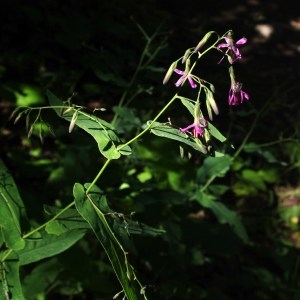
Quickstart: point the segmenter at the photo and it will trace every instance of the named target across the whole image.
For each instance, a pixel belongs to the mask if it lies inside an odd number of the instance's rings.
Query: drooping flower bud
[[[216,32],[213,31],[211,31],[205,34],[205,35],[200,41],[197,45],[194,50],[194,52],[198,52],[208,40],[211,36],[211,35]]]
[[[177,65],[177,61],[175,62],[173,62],[170,66],[164,78],[163,83],[164,84],[166,84],[169,80],[174,71],[175,70]]]

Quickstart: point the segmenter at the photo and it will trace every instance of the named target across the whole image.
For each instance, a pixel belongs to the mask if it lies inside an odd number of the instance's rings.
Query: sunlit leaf
[[[62,101],[49,91],[47,93],[50,104],[59,116],[66,120],[70,122],[74,121],[74,113],[76,110],[78,114],[74,124],[72,124],[72,129],[75,124],[82,129],[92,136],[96,141],[98,145],[99,150],[103,156],[109,159],[118,159],[121,155],[117,148],[122,143],[116,134],[111,124],[99,118],[93,114],[85,112],[75,108],[67,112],[62,113],[62,108],[64,105]],[[123,148],[123,153],[126,152],[126,155],[130,155],[130,147],[126,146],[126,151]]]

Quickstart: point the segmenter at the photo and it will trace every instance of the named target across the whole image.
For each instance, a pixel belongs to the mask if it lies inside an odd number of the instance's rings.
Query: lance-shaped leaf
[[[21,249],[25,246],[25,242],[21,235],[22,232],[20,224],[21,217],[25,220],[26,218],[24,205],[20,196],[16,185],[12,177],[9,173],[4,163],[0,159],[0,230],[1,228],[0,235],[2,235],[0,241],[3,240],[8,248],[15,250]]]
[[[168,123],[164,123],[154,122],[151,126],[151,133],[161,137],[168,138],[173,140],[177,140],[178,142],[183,143],[192,147],[196,150],[201,152],[205,154],[207,153],[206,147],[197,139],[187,134],[180,133],[179,130]],[[147,125],[151,125],[151,120],[150,122],[149,120]]]
[[[73,191],[76,207],[83,218],[87,221],[106,252],[116,275],[123,289],[125,296],[130,300],[135,300],[140,299],[141,287],[139,287],[136,280],[136,276],[131,266],[128,262],[126,253],[122,246],[117,239],[114,233],[108,223],[102,209],[107,210],[106,201],[100,190],[95,187],[93,187],[87,195],[84,188],[81,184],[77,183],[74,186]],[[86,184],[85,187],[88,188],[90,184]]]
[[[18,252],[20,263],[20,265],[24,265],[32,263],[40,260],[46,258],[51,257],[65,251],[73,245],[83,237],[86,233],[86,229],[79,229],[75,230],[70,230],[59,235],[48,234],[42,230],[40,236],[26,239],[26,243],[25,248],[19,251]]]
[[[121,152],[116,148],[122,144],[122,143],[111,124],[99,118],[95,115],[84,111],[74,107],[70,107],[66,106],[66,110],[64,112],[62,109],[64,105],[62,101],[49,91],[47,91],[47,94],[49,102],[57,114],[59,116],[71,123],[69,129],[73,130],[75,124],[82,129],[92,136],[96,141],[98,145],[99,150],[103,156],[109,159],[118,159],[122,154],[127,155],[131,154],[131,150],[129,146],[124,147]],[[74,114],[76,117],[75,119]]]

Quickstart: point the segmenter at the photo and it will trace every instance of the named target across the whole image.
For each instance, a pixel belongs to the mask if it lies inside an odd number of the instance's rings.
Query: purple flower
[[[182,133],[187,131],[191,133],[190,130],[190,129],[194,129],[192,131],[193,136],[196,138],[198,138],[198,136],[202,137],[204,134],[204,128],[207,127],[207,121],[203,118],[199,118],[192,124],[186,127],[179,130]]]
[[[229,105],[238,105],[243,103],[244,99],[249,100],[250,98],[249,94],[248,94],[242,90],[242,84],[238,82],[232,82],[231,87],[229,91],[229,98],[228,96]]]
[[[187,73],[188,72],[182,71],[176,68],[175,70],[174,68],[174,72],[180,75],[182,75],[175,84],[176,87],[179,87],[186,78],[187,78],[189,82],[191,87],[194,88],[198,87],[197,86],[192,78],[192,76]]]
[[[246,43],[247,42],[247,38],[244,37],[240,39],[235,43],[234,42],[232,37],[231,34],[230,34],[225,37],[224,36],[225,42],[226,43],[222,43],[217,46],[218,49],[223,48],[227,48],[225,54],[219,62],[220,63],[228,52],[229,54],[229,59],[231,64],[235,63],[238,60],[242,58],[241,54],[238,48],[240,46]]]

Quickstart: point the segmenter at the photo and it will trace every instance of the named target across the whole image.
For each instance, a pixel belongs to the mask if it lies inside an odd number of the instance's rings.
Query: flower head
[[[180,75],[182,75],[177,81],[175,84],[176,87],[179,87],[186,78],[187,78],[189,82],[191,87],[194,88],[198,87],[197,86],[193,79],[192,80],[192,75],[189,74],[185,71],[180,70],[176,68],[175,70],[174,68],[174,72]]]
[[[190,129],[192,129],[192,133],[195,138],[198,138],[198,136],[203,137],[204,133],[204,128],[207,127],[207,121],[203,118],[199,118],[195,120],[194,123],[186,127],[179,130],[181,132],[186,132],[186,131],[190,132]]]
[[[244,99],[249,100],[250,98],[249,94],[248,94],[242,90],[242,84],[238,82],[232,82],[231,87],[229,91],[229,95],[228,99],[229,105],[235,105],[242,104],[244,100]]]
[[[240,46],[246,43],[247,42],[247,38],[244,37],[240,39],[235,43],[234,42],[232,36],[232,34],[228,34],[225,38],[224,36],[225,42],[226,43],[222,43],[217,46],[218,49],[223,48],[227,48],[225,54],[219,62],[220,63],[223,59],[226,54],[229,54],[228,58],[230,63],[232,64],[236,62],[238,60],[242,58],[241,54],[238,48]]]

